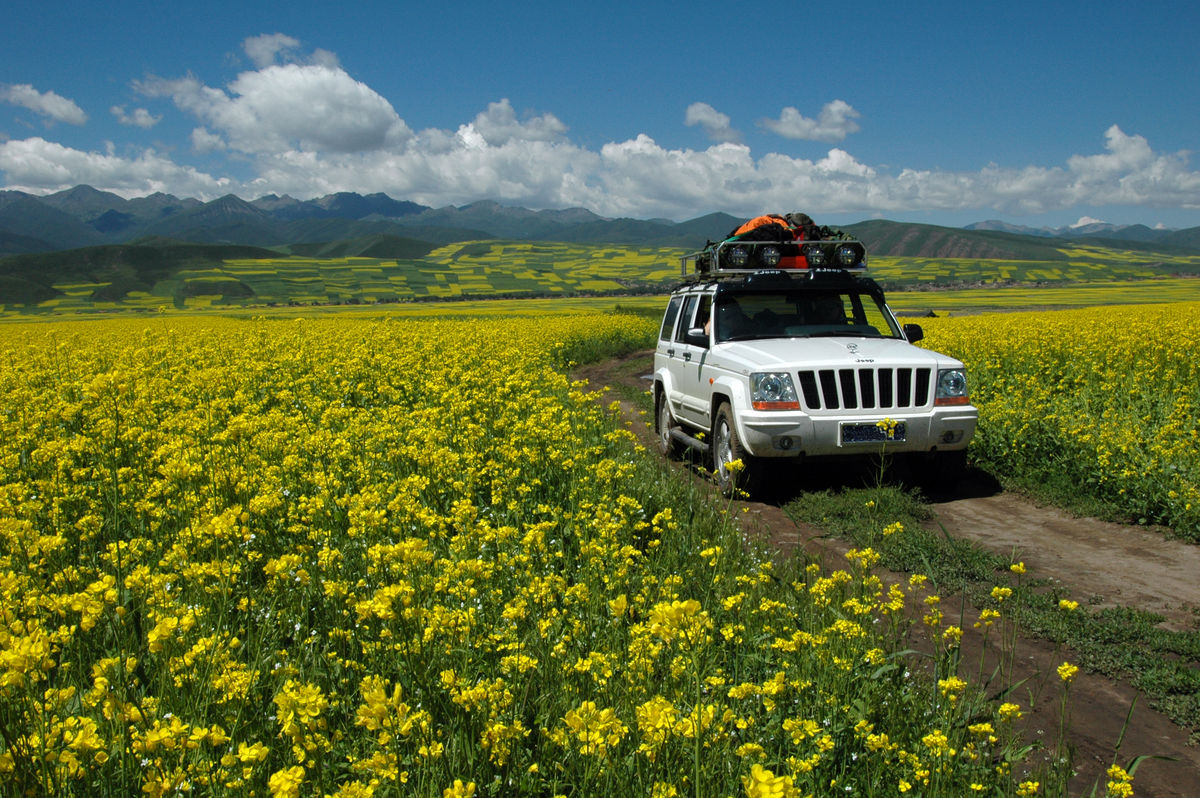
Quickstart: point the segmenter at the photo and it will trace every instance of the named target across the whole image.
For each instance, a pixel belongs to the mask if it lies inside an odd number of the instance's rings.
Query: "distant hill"
[[[160,193],[129,200],[83,185],[43,197],[16,191],[0,191],[0,256],[124,243],[151,236],[207,244],[284,248],[299,244],[322,244],[387,236],[438,244],[488,239],[699,249],[707,240],[719,240],[744,220],[721,212],[682,222],[659,219],[604,218],[586,209],[534,210],[485,201],[437,209],[377,193],[365,195],[345,191],[305,201],[271,194],[249,202],[231,194],[206,203]],[[1020,227],[995,220],[958,228],[875,220],[848,225],[844,229],[863,238],[874,255],[1009,259],[1062,259],[1058,249],[1064,241],[1088,242],[1100,246],[1135,249],[1146,245],[1200,252],[1200,228],[1177,231],[1154,230],[1140,225],[1122,226],[1099,223],[1051,230]]]
[[[1103,222],[1089,222],[1055,228],[1044,227],[1036,228],[1012,224],[997,220],[989,220],[966,225],[963,229],[981,231],[997,231],[1034,236],[1050,237],[1071,240],[1097,238],[1118,242],[1136,242],[1158,244],[1172,244],[1171,239],[1181,232],[1189,232],[1150,228],[1142,224],[1120,225]]]
[[[399,220],[402,224],[455,227],[481,230],[487,232],[490,237],[519,240],[557,240],[563,231],[598,221],[602,218],[585,209],[550,210],[534,211],[523,208],[501,205],[493,201],[482,201],[459,207],[449,207],[437,209],[426,209],[417,214],[404,217]]]
[[[12,256],[0,259],[0,302],[7,304],[33,305],[62,295],[61,284],[88,284],[96,286],[91,292],[92,300],[117,301],[135,291],[150,293],[163,281],[172,278],[182,269],[200,269],[218,267],[227,259],[266,259],[279,257],[277,252],[255,247],[198,244],[160,239],[147,239],[138,243],[81,248],[72,250]],[[222,285],[222,290],[237,290]]]
[[[0,252],[11,254],[22,254],[53,251],[56,247],[45,240],[0,231]]]
[[[1162,238],[1162,243],[1193,249],[1200,249],[1200,226],[1171,232]]]
[[[281,219],[291,220],[317,218],[336,218],[361,219],[370,217],[389,218],[399,218],[420,213],[427,210],[426,206],[406,201],[397,201],[382,193],[364,196],[354,193],[342,192],[305,202],[286,196],[268,195],[253,201],[252,205]]]
[[[0,234],[44,241],[54,249],[73,248],[105,243],[105,236],[71,214],[30,195],[10,198],[0,209]]]
[[[1058,240],[987,230],[973,230],[877,220],[870,220],[842,227],[843,231],[850,233],[862,240],[870,254],[879,256],[1021,260],[1065,260],[1066,256],[1057,248],[1064,243]]]
[[[1045,227],[1037,228],[1013,224],[999,220],[988,220],[965,225],[963,229],[978,231],[993,231],[1004,232],[1022,235],[1053,237],[1058,234],[1054,229]]]
[[[659,220],[641,220],[631,219],[599,220],[583,223],[562,232],[562,240],[577,243],[607,243],[642,246],[671,246],[697,250],[703,247],[708,240],[721,240],[745,220],[722,213],[716,213],[681,223]]]

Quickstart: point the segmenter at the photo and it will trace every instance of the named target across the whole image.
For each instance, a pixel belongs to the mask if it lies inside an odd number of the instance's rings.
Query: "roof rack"
[[[681,257],[681,278],[714,278],[752,274],[767,269],[800,275],[823,271],[844,271],[862,273],[867,271],[865,246],[855,239],[785,240],[741,240],[732,238],[718,243],[711,243],[702,250]],[[693,262],[693,273],[689,275],[688,262]]]

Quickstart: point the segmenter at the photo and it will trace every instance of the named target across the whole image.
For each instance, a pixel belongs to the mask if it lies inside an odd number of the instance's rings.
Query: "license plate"
[[[893,442],[905,442],[906,426],[904,422],[897,422],[894,428],[892,437],[888,438],[887,429],[876,424],[848,424],[841,426],[842,444]]]

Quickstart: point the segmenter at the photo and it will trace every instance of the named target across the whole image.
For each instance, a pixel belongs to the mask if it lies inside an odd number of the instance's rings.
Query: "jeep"
[[[682,258],[683,283],[672,292],[663,317],[654,358],[653,386],[656,437],[663,455],[678,456],[688,449],[700,455],[726,496],[753,494],[773,467],[812,459],[896,455],[910,459],[927,482],[957,477],[964,470],[966,449],[976,427],[977,411],[970,403],[964,366],[959,360],[912,345],[924,336],[919,324],[898,324],[878,284],[866,275],[866,249],[861,243],[822,227],[828,238],[805,241],[786,235],[774,240],[728,239]]]

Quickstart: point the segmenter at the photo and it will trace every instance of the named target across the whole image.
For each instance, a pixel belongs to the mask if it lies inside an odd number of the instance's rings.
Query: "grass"
[[[806,494],[789,502],[784,508],[792,518],[823,528],[859,547],[870,546],[880,553],[882,565],[894,570],[927,575],[940,591],[962,593],[977,610],[997,606],[992,591],[998,585],[1012,586],[1012,596],[1004,600],[1004,612],[1025,633],[1074,651],[1078,664],[1087,670],[1127,681],[1150,698],[1154,706],[1200,741],[1200,627],[1180,632],[1161,628],[1162,616],[1128,607],[1090,608],[1083,601],[1074,609],[1069,609],[1076,586],[1015,578],[1011,560],[963,539],[952,538],[940,528],[931,509],[919,495],[896,485],[884,485],[869,488],[830,490]],[[885,536],[880,531],[893,522],[902,523],[903,532]]]

